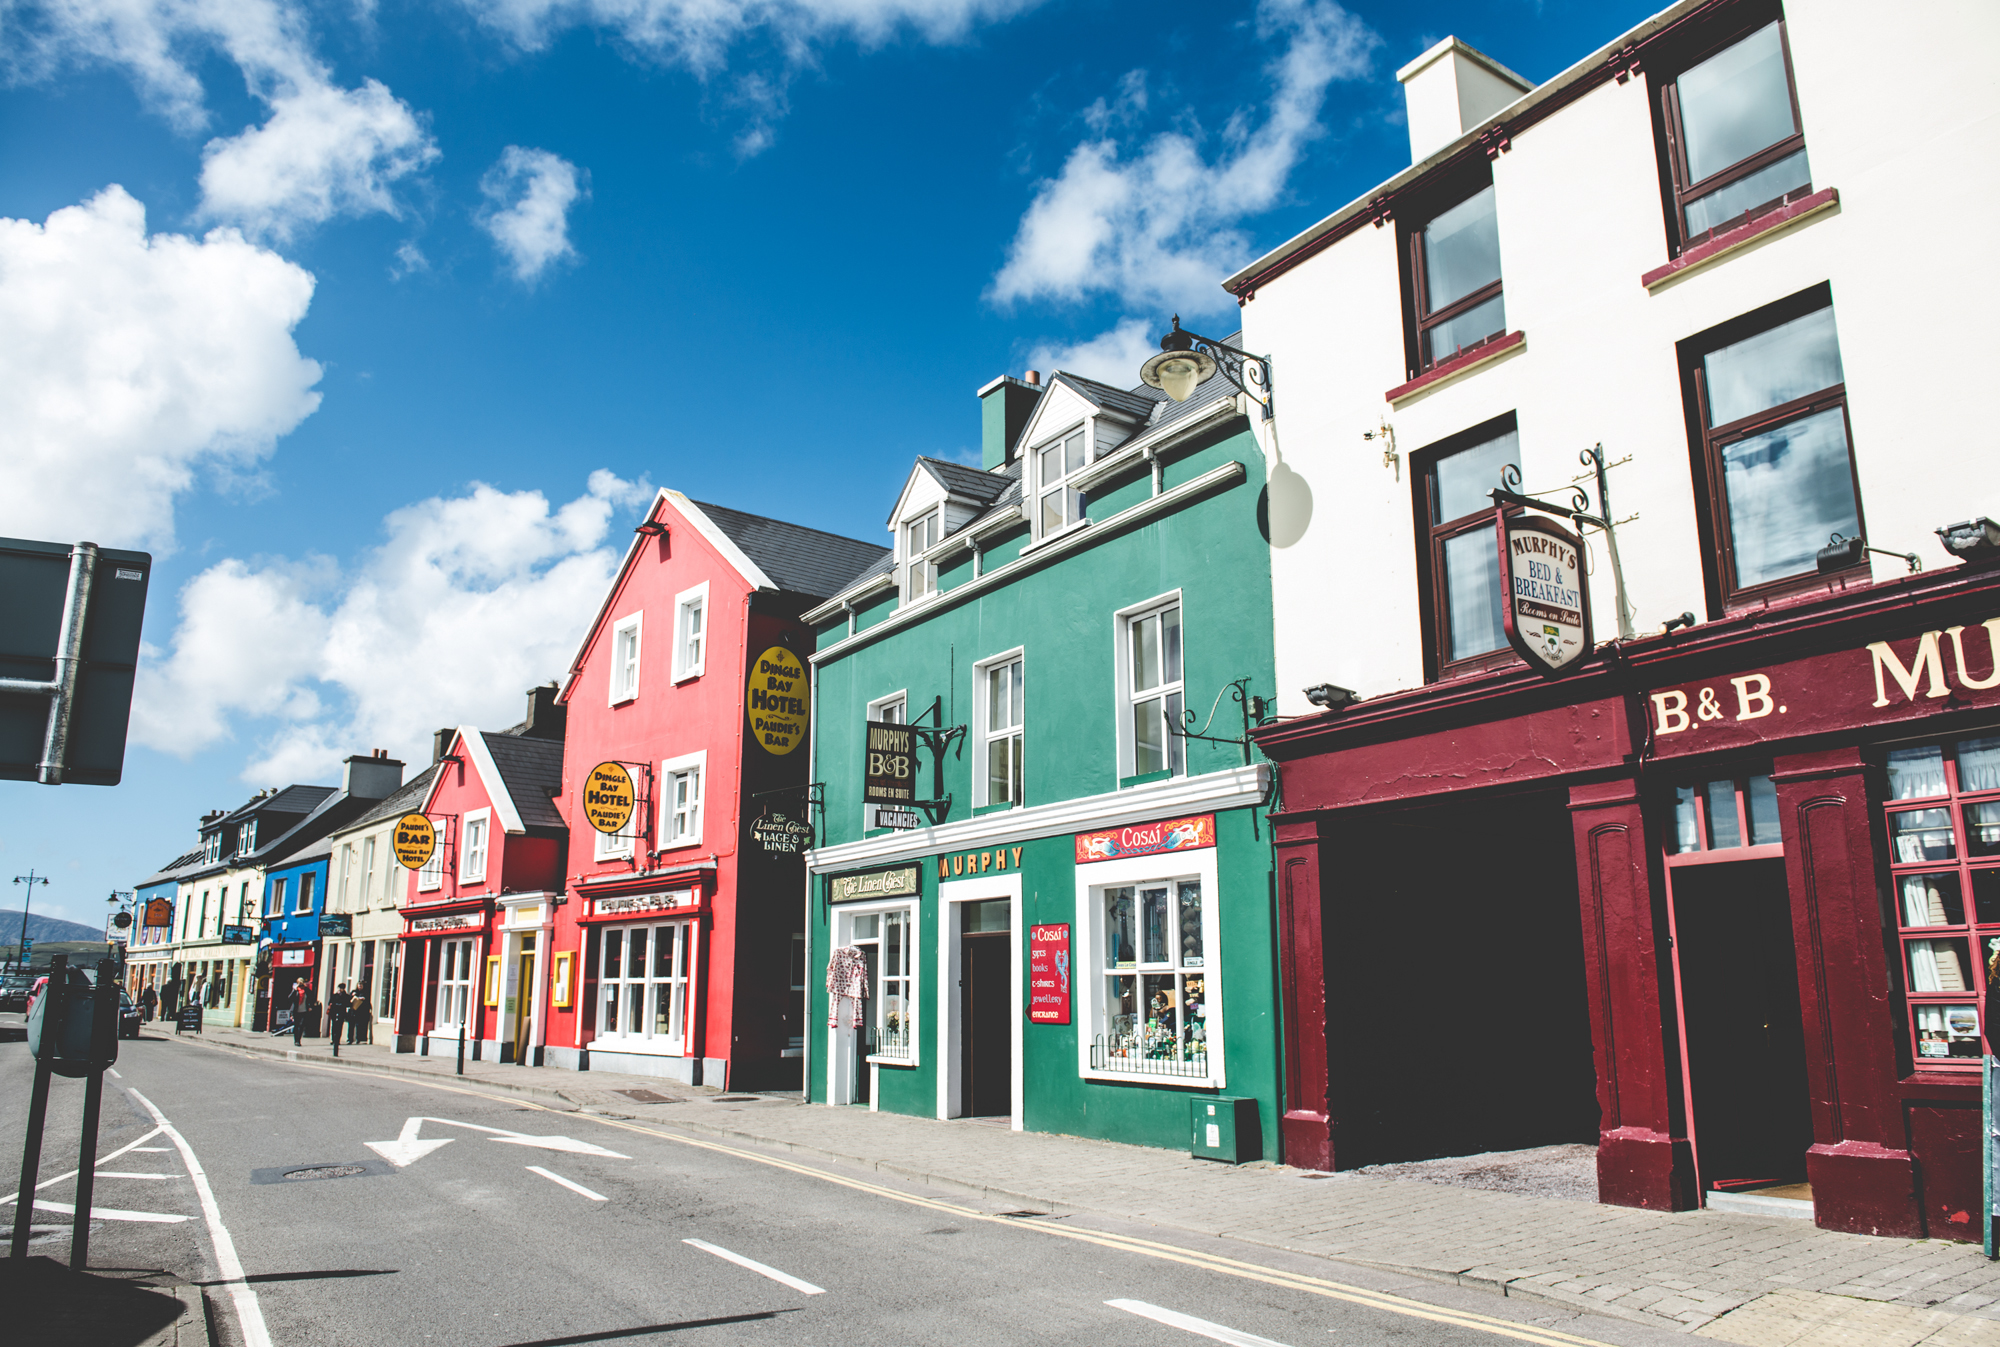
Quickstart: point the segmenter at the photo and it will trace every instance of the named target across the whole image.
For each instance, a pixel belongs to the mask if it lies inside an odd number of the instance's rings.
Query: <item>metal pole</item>
[[[46,724],[45,743],[38,778],[42,784],[61,784],[77,686],[82,663],[82,648],[98,556],[97,544],[79,541],[71,548],[71,563],[55,663],[54,690]]]
[[[464,1065],[466,1034],[466,1008],[462,1006],[458,1037],[456,1074],[460,1076],[464,1075]]]
[[[71,1270],[80,1271],[87,1267],[89,1237],[104,1069],[116,1052],[118,1000],[111,979],[115,965],[108,959],[99,961],[94,986],[93,1014],[89,1047],[91,1069],[87,1075],[78,1164],[78,1179],[71,1248]]]
[[[11,1259],[21,1260],[27,1257],[31,1220],[52,1071],[53,1049],[61,1041],[62,1019],[65,1007],[64,986],[67,969],[67,955],[59,954],[52,957],[49,983],[44,995],[51,998],[44,1007],[42,1052],[36,1061],[14,1223]]]

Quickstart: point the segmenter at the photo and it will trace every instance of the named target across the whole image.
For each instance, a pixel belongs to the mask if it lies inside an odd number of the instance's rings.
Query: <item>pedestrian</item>
[[[351,999],[347,1018],[348,1044],[356,1045],[366,1040],[372,1042],[372,1018],[367,998],[357,991]]]
[[[351,995],[345,982],[337,984],[328,1001],[328,1033],[330,1040],[338,1039],[345,1030]]]
[[[158,1003],[158,995],[152,986],[148,985],[141,990],[138,999],[142,1017],[142,1022],[149,1023],[155,1019],[155,1010]]]
[[[178,976],[170,976],[161,988],[160,1001],[162,1015],[172,1019],[177,1013],[179,993],[181,985]]]
[[[292,1018],[292,1027],[295,1046],[300,1045],[306,1017],[311,1001],[311,989],[307,979],[302,977],[295,981],[292,990],[293,1011]]]

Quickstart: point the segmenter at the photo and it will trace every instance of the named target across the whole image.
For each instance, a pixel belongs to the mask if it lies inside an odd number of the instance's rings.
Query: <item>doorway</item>
[[[1801,1183],[1806,1177],[1806,1153],[1814,1141],[1789,896],[1783,860],[1762,859],[1670,867],[1670,905],[1682,1028],[1683,1069],[1697,1178],[1703,1194]]]
[[[961,1117],[1012,1116],[1012,1076],[1010,900],[1000,899],[959,904],[962,926],[960,940],[960,1011]]]
[[[527,1064],[534,1013],[534,1003],[536,934],[525,934],[520,937],[514,1022],[513,1063]]]

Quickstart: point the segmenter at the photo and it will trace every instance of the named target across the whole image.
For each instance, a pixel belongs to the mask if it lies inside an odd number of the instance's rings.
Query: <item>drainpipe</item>
[[[1149,464],[1151,472],[1151,496],[1158,497],[1163,491],[1163,464],[1158,456],[1157,445],[1148,445],[1142,451],[1142,458]]]
[[[968,538],[968,545],[973,555],[974,579],[980,578],[983,574],[983,550],[976,537]]]
[[[813,1064],[813,1048],[812,1017],[809,1010],[814,948],[813,938],[814,890],[813,866],[809,860],[804,867],[804,900],[802,916],[804,939],[803,957],[805,985],[801,993],[801,1103],[809,1103]],[[808,752],[808,793],[806,807],[809,826],[813,823],[810,786],[817,778],[817,735],[820,723],[820,705],[818,695],[818,663],[808,660],[810,696]],[[851,636],[852,606],[844,604],[849,613]]]

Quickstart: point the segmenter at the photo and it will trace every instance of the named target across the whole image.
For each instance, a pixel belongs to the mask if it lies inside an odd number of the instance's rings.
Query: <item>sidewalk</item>
[[[1972,1245],[1824,1232],[1805,1220],[1716,1212],[1660,1213],[1361,1173],[1325,1175],[1269,1164],[1230,1167],[1167,1151],[1006,1129],[986,1122],[948,1122],[800,1104],[795,1097],[729,1095],[647,1077],[467,1062],[463,1084],[788,1150],[1022,1208],[1095,1213],[1304,1253],[1683,1330],[1748,1347],[1948,1347],[2000,1343],[2000,1269]],[[452,1078],[455,1061],[363,1046],[341,1048],[343,1067],[433,1078]],[[294,1054],[290,1040],[210,1028],[203,1043],[283,1057]],[[332,1064],[326,1039],[296,1049],[297,1059]],[[633,1100],[628,1089],[666,1096],[670,1103]]]

